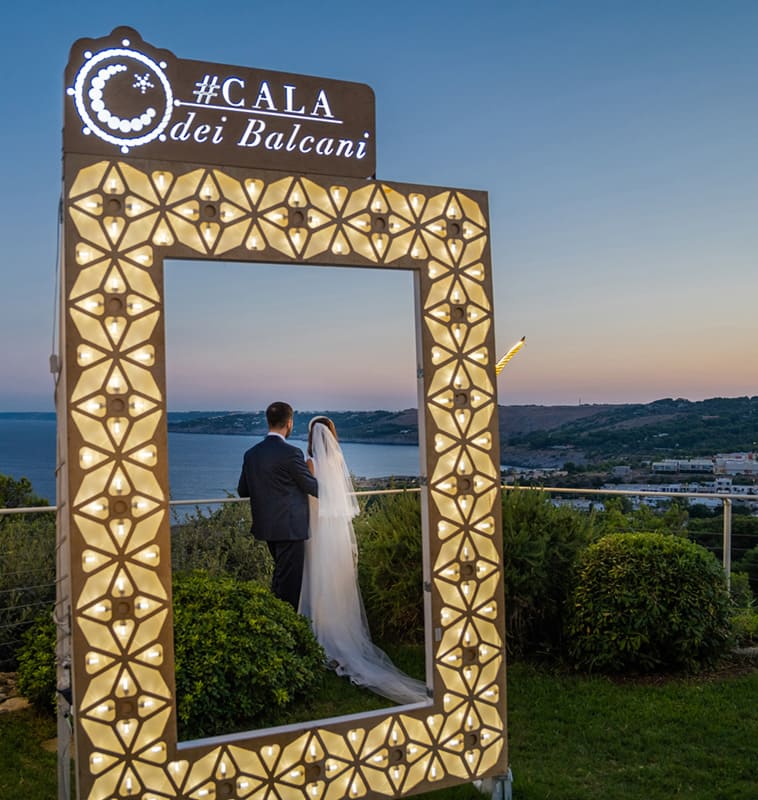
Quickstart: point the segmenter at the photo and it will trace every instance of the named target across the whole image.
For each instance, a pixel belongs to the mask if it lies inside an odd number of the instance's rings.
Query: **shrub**
[[[177,702],[180,738],[195,738],[277,723],[277,716],[294,701],[313,692],[323,676],[324,653],[314,638],[307,620],[264,588],[253,583],[195,573],[174,578],[174,632]]]
[[[751,590],[754,595],[758,595],[758,546],[755,546],[746,552],[743,556],[733,567],[734,572],[745,574],[747,576]]]
[[[740,647],[750,647],[758,645],[758,611],[753,593],[751,589],[748,574],[743,572],[733,572],[731,575],[730,592],[732,604],[732,632],[736,645]]]
[[[753,594],[751,589],[748,574],[741,572],[732,572],[730,576],[730,595],[733,606],[738,609],[744,609],[751,608],[755,602]]]
[[[607,672],[683,669],[694,670],[714,662],[724,651],[730,632],[730,601],[722,568],[707,550],[681,537],[656,533],[610,534],[589,547],[580,561],[578,581],[571,598],[568,627],[570,656],[577,667]]]
[[[306,620],[264,588],[253,583],[195,573],[173,578],[175,670],[180,738],[188,739],[277,723],[278,718],[294,701],[310,694],[322,680],[324,656]],[[24,636],[24,643],[19,652],[18,688],[36,708],[47,713],[55,709],[56,679],[55,654],[56,630],[52,613],[37,617]]]
[[[558,649],[561,640],[563,611],[577,557],[592,537],[592,517],[567,507],[555,508],[544,493],[537,491],[505,492],[502,500],[506,609],[508,642],[512,652],[522,653]],[[355,524],[359,547],[359,577],[367,615],[372,633],[378,640],[423,643],[423,603],[420,500],[415,492],[372,498]]]
[[[751,647],[758,646],[758,611],[754,608],[739,609],[732,617],[732,632],[736,645],[740,647]]]
[[[267,547],[263,543],[255,541],[250,532],[250,508],[247,502],[225,504],[213,512],[198,507],[172,525],[172,567],[174,573],[187,573],[198,569],[213,575],[232,577],[244,581],[254,580],[266,586],[270,585],[273,562]]]
[[[670,533],[684,536],[687,532],[689,521],[689,511],[675,500],[662,512],[643,504],[634,510],[629,498],[625,496],[607,498],[604,502],[604,511],[597,514],[595,528],[599,536],[617,533],[647,532]]]
[[[37,506],[47,506],[48,502],[34,493],[31,482],[25,477],[18,479],[0,473],[0,507],[11,508],[19,508]]]
[[[19,692],[28,699],[33,706],[44,713],[55,713],[56,705],[56,665],[55,661],[56,629],[51,608],[49,612],[38,616],[23,634],[23,642],[18,652],[18,672],[17,679]]]
[[[14,515],[0,518],[0,649],[0,670],[13,670],[16,666],[16,650],[21,645],[24,632],[43,609],[51,605],[55,598],[55,513],[40,513],[25,515]],[[47,504],[32,493],[29,480],[16,481],[0,474],[0,506],[21,507]]]
[[[368,504],[363,514],[355,520],[355,529],[359,547],[359,579],[370,630],[377,640],[411,643],[424,643],[423,578],[420,499],[417,493],[404,492],[399,494],[383,496]]]
[[[570,589],[578,556],[592,539],[593,517],[568,507],[555,507],[545,493],[538,491],[503,491],[502,502],[506,629],[509,651],[514,654],[560,651],[566,598]]]

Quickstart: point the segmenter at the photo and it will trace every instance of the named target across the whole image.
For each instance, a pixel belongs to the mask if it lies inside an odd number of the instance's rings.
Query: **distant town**
[[[509,467],[502,470],[502,479],[505,484],[547,485],[563,488],[596,488],[617,492],[657,492],[664,496],[650,497],[638,496],[629,499],[633,508],[645,505],[656,508],[665,505],[678,493],[693,493],[705,496],[689,499],[689,505],[700,505],[710,509],[721,509],[724,500],[707,495],[726,495],[735,498],[752,513],[758,513],[758,453],[715,454],[711,459],[667,459],[634,469],[626,465],[613,466],[607,474],[601,471],[528,468]],[[603,510],[603,500],[573,499],[553,500],[556,505],[566,504],[576,508]]]

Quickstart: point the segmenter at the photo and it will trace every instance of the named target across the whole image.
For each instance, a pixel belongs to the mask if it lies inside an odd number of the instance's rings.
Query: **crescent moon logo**
[[[111,48],[94,53],[84,53],[86,60],[77,74],[73,85],[66,92],[73,97],[77,112],[84,125],[83,134],[93,134],[103,140],[119,147],[122,153],[155,140],[165,141],[164,132],[170,120],[174,104],[173,91],[164,70],[166,62],[157,63],[145,54],[129,48],[129,40],[123,40],[123,48]]]

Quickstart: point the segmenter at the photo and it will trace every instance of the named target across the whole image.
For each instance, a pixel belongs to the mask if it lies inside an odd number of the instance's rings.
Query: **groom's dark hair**
[[[294,414],[293,408],[285,402],[278,401],[270,404],[266,410],[266,417],[269,428],[280,429],[284,427],[289,420],[293,418]]]

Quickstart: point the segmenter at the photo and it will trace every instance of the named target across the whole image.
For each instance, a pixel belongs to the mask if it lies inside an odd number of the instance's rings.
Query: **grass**
[[[368,690],[359,688],[350,683],[349,678],[337,676],[333,671],[326,671],[324,675],[317,695],[305,702],[300,702],[287,709],[278,712],[260,724],[259,728],[305,722],[358,713],[377,709],[390,708],[395,704],[391,701],[379,696]]]
[[[42,748],[41,743],[56,736],[56,721],[51,717],[42,717],[31,709],[25,709],[21,711],[0,714],[0,798],[28,798],[28,800],[54,800],[57,796],[57,755]]]
[[[758,760],[755,754],[758,726],[755,708],[758,701],[758,670],[754,667],[741,674],[713,674],[696,678],[638,682],[614,682],[606,678],[551,675],[520,665],[509,670],[509,704],[510,756],[514,774],[514,796],[520,800],[594,800],[669,800],[676,797],[697,800],[755,800],[758,784]]]
[[[712,672],[695,678],[635,681],[557,674],[522,664],[513,664],[508,672],[510,753],[514,777],[513,800],[699,800],[755,800],[758,783],[758,760],[754,752],[758,737],[758,666]],[[39,743],[55,735],[55,723],[25,711],[0,715],[0,796],[48,800],[55,799],[55,755],[42,750]],[[366,693],[333,676],[325,684],[324,695],[308,707],[313,719],[350,712],[366,702]],[[482,800],[470,784],[417,796],[431,800]],[[371,695],[370,702],[380,709],[388,703]]]

